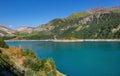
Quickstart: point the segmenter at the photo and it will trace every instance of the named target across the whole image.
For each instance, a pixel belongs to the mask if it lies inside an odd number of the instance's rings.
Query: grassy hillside
[[[68,39],[72,37],[74,38],[81,39],[110,39],[114,38],[116,39],[118,38],[119,40],[120,36],[120,13],[111,13],[107,14],[100,14],[102,15],[98,18],[95,16],[93,16],[93,20],[86,23],[86,24],[74,27],[72,27],[64,31],[57,37],[59,38],[63,38],[67,39],[66,38]]]

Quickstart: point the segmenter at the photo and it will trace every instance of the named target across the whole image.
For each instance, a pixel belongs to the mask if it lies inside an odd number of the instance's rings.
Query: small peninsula
[[[6,71],[6,73],[10,72],[13,76],[37,76],[35,75],[40,76],[65,76],[65,75],[61,73],[57,70],[53,59],[44,59],[46,58],[41,59],[37,57],[35,53],[31,50],[30,49],[26,50],[25,50],[21,47],[17,48],[13,46],[9,47],[4,41],[1,37],[0,39],[0,76],[4,76],[5,75],[4,71]]]

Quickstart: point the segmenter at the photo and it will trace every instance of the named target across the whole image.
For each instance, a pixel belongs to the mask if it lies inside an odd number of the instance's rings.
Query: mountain
[[[15,31],[9,28],[5,27],[2,25],[0,25],[0,36],[13,36],[15,32]]]
[[[26,27],[17,30],[16,34],[19,38],[17,39],[119,39],[120,37],[120,6],[117,7],[107,8],[105,8],[99,7],[88,10],[82,12],[78,12],[74,13],[69,16],[65,18],[57,18],[53,20],[46,24],[44,24],[34,28],[30,27]]]
[[[33,28],[31,27],[22,27],[17,30],[19,32],[23,32],[32,33],[33,32]]]

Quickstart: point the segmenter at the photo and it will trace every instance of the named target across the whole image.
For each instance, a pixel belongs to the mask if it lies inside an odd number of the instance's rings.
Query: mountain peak
[[[25,27],[21,27],[16,31],[21,32],[25,32],[29,33],[33,32],[33,27],[27,27],[23,26]]]

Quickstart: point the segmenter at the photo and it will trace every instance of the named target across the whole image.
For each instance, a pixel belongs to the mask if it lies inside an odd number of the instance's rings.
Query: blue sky
[[[4,25],[5,26],[10,27],[14,29],[16,29],[21,26],[30,26],[35,27],[40,25],[46,23],[55,18],[62,18],[66,17],[75,12],[78,12],[93,8],[98,7],[105,7],[120,6],[120,0],[0,0],[0,24]]]

